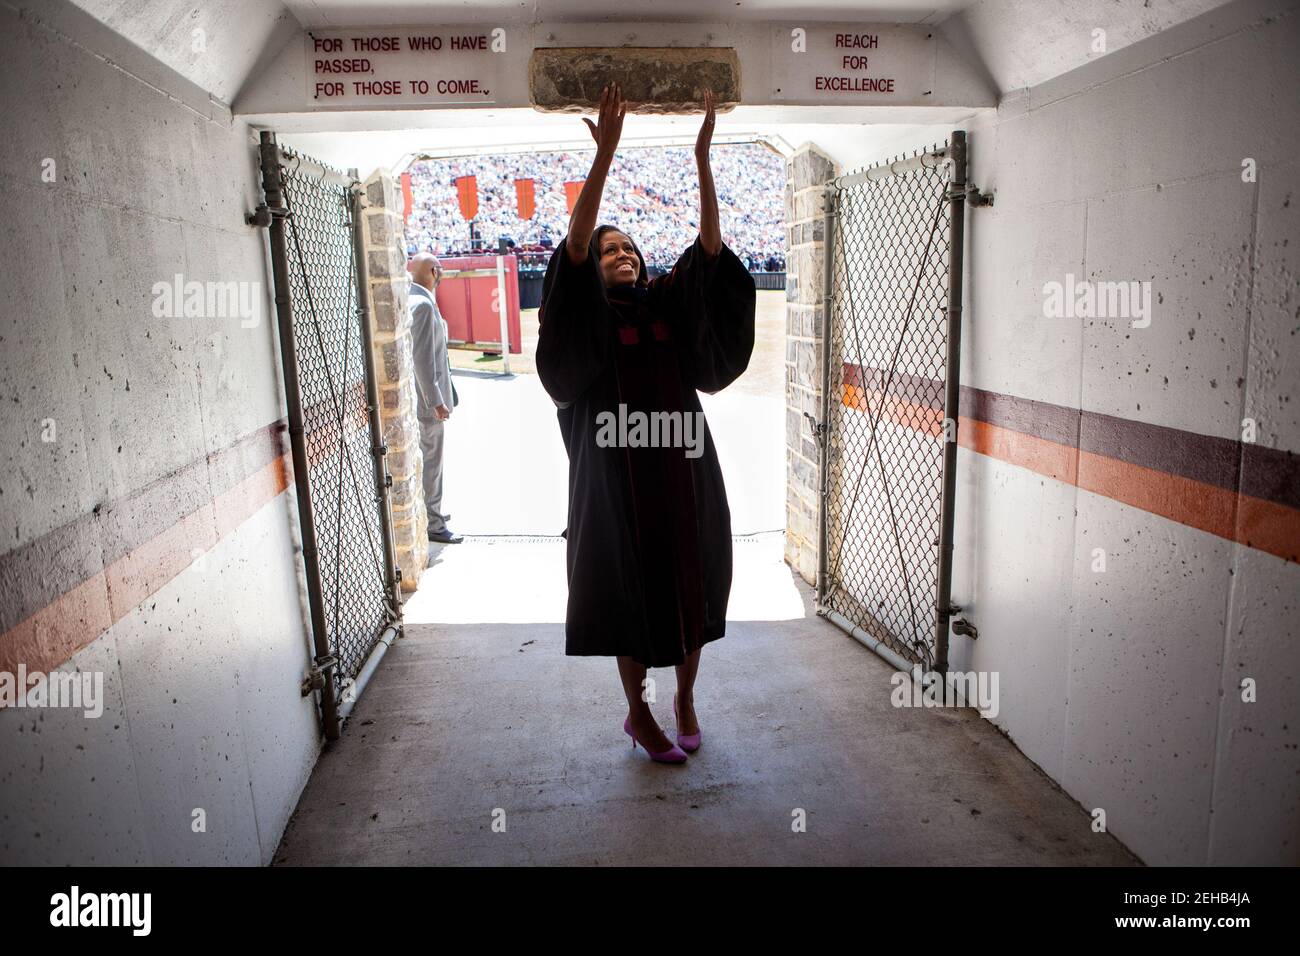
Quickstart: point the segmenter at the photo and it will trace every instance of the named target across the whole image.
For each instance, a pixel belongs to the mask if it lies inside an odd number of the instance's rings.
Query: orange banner
[[[534,180],[530,178],[514,179],[517,197],[518,215],[521,220],[530,220],[535,212],[535,187]]]
[[[474,220],[478,210],[478,203],[476,177],[472,175],[459,177],[455,180],[461,214],[467,220]]]
[[[564,183],[567,211],[572,213],[585,181],[570,181]]]
[[[400,179],[403,199],[403,216],[404,222],[408,221],[411,213],[413,204],[411,175],[409,172],[401,173]]]

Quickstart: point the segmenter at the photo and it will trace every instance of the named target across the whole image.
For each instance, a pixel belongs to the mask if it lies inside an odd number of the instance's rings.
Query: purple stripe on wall
[[[1300,508],[1300,456],[1293,452],[1053,404],[962,385],[960,415],[1073,448],[1295,508]],[[891,377],[882,370],[845,363],[843,381],[879,390],[890,380],[889,395],[926,407],[942,408],[942,383],[936,379],[899,372]]]

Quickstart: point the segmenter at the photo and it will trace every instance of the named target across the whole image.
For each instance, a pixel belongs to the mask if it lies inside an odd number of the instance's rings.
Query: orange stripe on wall
[[[1235,540],[1235,508],[1239,495],[1229,490],[1088,452],[1080,452],[1079,487],[1151,513],[1156,514],[1229,540]]]
[[[217,538],[224,538],[262,507],[286,489],[292,480],[292,467],[290,454],[285,454],[247,477],[233,487],[216,497],[214,504]]]
[[[1285,505],[1242,494],[1239,502],[1234,540],[1254,548],[1296,563],[1300,563],[1300,512]]]
[[[103,573],[107,583],[112,619],[114,624],[180,573],[217,542],[212,502],[208,501],[199,508],[157,535],[133,549],[106,567]]]
[[[290,457],[286,454],[272,461],[121,558],[0,636],[0,671],[16,673],[20,662],[29,671],[50,672],[63,664],[190,566],[193,562],[287,488],[292,474]]]
[[[25,664],[29,673],[34,670],[47,672],[59,666],[109,628],[113,622],[104,574],[102,570],[0,636],[0,671],[16,674],[20,664]]]
[[[872,412],[883,418],[912,429],[925,432],[936,438],[942,435],[943,411],[911,402],[894,395],[885,403],[883,393],[875,389],[868,389],[846,383],[842,385],[842,402],[847,406],[863,412]]]
[[[961,416],[958,432],[958,444],[978,453],[1005,461],[1067,483],[1076,484],[1078,473],[1078,452],[1075,448],[980,421]]]
[[[343,403],[344,413],[342,428],[336,417],[332,400],[322,400],[305,411],[307,438],[306,442],[309,464],[314,466],[324,459],[339,454],[340,438],[345,444],[359,431],[369,427],[369,411],[364,382],[353,382],[344,394]],[[368,459],[367,466],[374,467]]]
[[[972,451],[1078,487],[1144,511],[1265,552],[1291,562],[1300,563],[1300,510],[1205,483],[1086,451],[1004,427],[961,416],[957,442]],[[899,424],[940,437],[942,413],[896,399],[885,405],[879,414]],[[846,384],[842,386],[842,404],[861,412],[878,407],[881,393]]]

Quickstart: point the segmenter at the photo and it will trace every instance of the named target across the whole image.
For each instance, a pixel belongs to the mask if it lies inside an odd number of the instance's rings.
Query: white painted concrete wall
[[[0,6],[0,43],[5,109],[0,116],[0,196],[10,228],[1,235],[0,373],[6,411],[0,423],[0,515],[5,550],[21,546],[227,446],[284,416],[263,234],[242,221],[257,200],[254,140],[246,125],[77,10],[52,3],[53,19],[40,23]],[[103,671],[107,709],[97,720],[69,710],[0,709],[0,863],[268,863],[319,751],[313,702],[298,692],[310,655],[298,585],[293,489],[270,500],[185,570],[78,653],[66,667]],[[258,282],[261,287],[254,328],[229,318],[154,318],[151,287],[177,273],[188,279]],[[41,420],[57,422],[56,442],[40,442]],[[193,809],[206,810],[207,833],[191,832]],[[56,162],[57,183],[40,180],[45,157]]]
[[[969,124],[973,182],[996,195],[995,206],[968,212],[969,265],[962,379],[971,386],[1230,439],[1240,439],[1243,417],[1258,419],[1261,445],[1300,452],[1300,287],[1300,161],[1300,16],[1294,3],[1234,3],[1004,100],[996,114]],[[954,600],[980,629],[980,639],[953,637],[953,668],[1000,671],[1001,711],[994,722],[1087,809],[1105,808],[1110,831],[1151,864],[1295,864],[1300,861],[1300,566],[961,448]],[[1042,285],[1067,273],[1095,280],[1151,280],[1158,297],[1151,327],[1044,317]],[[1248,675],[1260,684],[1258,703],[1242,704],[1237,686]],[[1258,162],[1258,184],[1241,181],[1243,158]],[[1107,572],[1092,572],[1092,550],[1107,550]],[[881,158],[853,156],[846,169]]]

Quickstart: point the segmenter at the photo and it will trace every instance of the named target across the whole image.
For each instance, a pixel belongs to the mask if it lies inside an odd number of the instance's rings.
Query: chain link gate
[[[988,201],[966,185],[965,133],[957,131],[950,142],[832,180],[826,187],[825,323],[823,341],[823,415],[817,429],[821,453],[821,516],[817,611],[897,663],[942,672],[947,670],[950,599],[954,475],[959,385],[961,277],[965,200]]]
[[[318,691],[326,739],[335,739],[373,667],[401,628],[401,602],[388,496],[391,477],[386,474],[371,344],[369,301],[360,235],[360,187],[355,179],[278,146],[272,133],[261,133],[261,164],[265,202],[249,220],[268,227],[304,563],[315,651],[315,667],[302,692]]]

